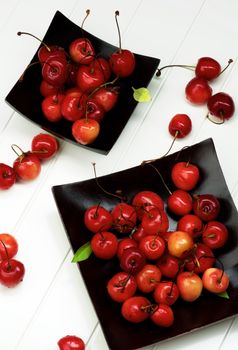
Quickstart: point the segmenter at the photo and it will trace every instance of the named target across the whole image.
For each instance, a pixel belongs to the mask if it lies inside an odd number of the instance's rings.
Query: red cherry
[[[201,220],[206,221],[210,221],[214,220],[218,217],[220,210],[220,203],[217,197],[211,194],[201,194],[203,195],[198,195],[194,196],[193,205],[193,210],[195,214],[201,218]]]
[[[148,314],[147,310],[150,305],[150,302],[146,297],[142,296],[133,296],[127,299],[126,299],[122,305],[121,312],[123,317],[128,321],[133,323],[137,323],[141,322],[145,320],[149,317],[149,312]]]
[[[111,87],[107,86],[103,87],[102,87],[95,91],[92,95],[93,99],[99,103],[103,108],[105,111],[106,112],[107,112],[113,108],[117,102],[119,93],[117,87]]]
[[[227,242],[229,234],[227,227],[222,223],[217,221],[211,221],[206,224],[206,225],[202,233],[202,239],[203,243],[210,247],[212,249],[217,249],[223,247],[226,242]]]
[[[129,273],[133,275],[137,273],[142,269],[145,264],[146,260],[144,253],[138,248],[136,247],[130,247],[126,249],[125,249],[122,254],[120,260],[120,266],[122,270]]]
[[[151,314],[150,318],[154,324],[155,324],[161,327],[171,327],[174,322],[174,314],[172,309],[169,305],[163,304],[159,304],[155,309],[153,313]]]
[[[226,272],[221,269],[215,267],[211,267],[204,271],[202,278],[202,281],[204,288],[213,293],[220,293],[224,292],[228,288],[230,280],[229,277]]]
[[[165,242],[163,238],[157,235],[148,235],[141,239],[141,240],[139,243],[139,249],[143,252],[147,259],[154,260],[156,260],[162,256],[164,252],[166,247]]]
[[[17,285],[23,280],[25,272],[25,268],[23,264],[19,261],[14,259],[8,259],[0,262],[0,283],[7,287],[11,288],[16,286]]]
[[[41,168],[41,164],[39,158],[34,154],[30,152],[24,152],[15,160],[13,164],[13,168],[15,172],[20,179],[25,181],[34,180],[40,174]]]
[[[50,122],[55,122],[59,121],[62,117],[61,109],[61,105],[64,98],[64,95],[60,93],[58,94],[59,93],[51,95],[45,97],[42,102],[41,106],[43,114]]]
[[[72,88],[67,91],[64,98],[63,99],[61,105],[61,113],[62,115],[65,119],[73,122],[79,119],[84,117],[86,112],[87,95],[85,94],[77,88]]]
[[[8,189],[14,185],[16,181],[16,174],[13,168],[3,163],[0,163],[0,190],[6,190]]]
[[[66,81],[68,77],[68,66],[67,61],[65,58],[50,56],[44,63],[42,67],[42,76],[45,81],[46,81],[50,84],[57,87],[62,87]]]
[[[96,120],[100,124],[103,119],[105,114],[105,110],[103,108],[97,101],[92,98],[90,99],[88,99],[86,103],[86,112],[85,112],[88,118]]]
[[[76,336],[72,335],[68,335],[60,339],[57,343],[58,346],[60,350],[83,350],[85,349],[85,345],[84,341],[80,338]]]
[[[206,103],[211,96],[212,94],[212,89],[208,84],[207,80],[206,80],[202,78],[195,77],[186,85],[185,92],[186,97],[191,103],[196,104],[202,104]]]
[[[147,234],[151,234],[152,235],[157,234],[160,232],[165,232],[168,230],[169,224],[168,216],[164,210],[160,210],[159,208],[155,207],[156,208],[152,208],[146,212],[144,214],[142,218],[141,224]]]
[[[112,233],[107,231],[103,231],[101,232],[95,233],[91,240],[91,247],[93,252],[97,257],[101,259],[108,260],[112,258],[116,255],[118,245],[118,241],[116,236]]]
[[[41,95],[45,97],[50,95],[54,95],[58,93],[62,93],[63,89],[58,87],[54,86],[43,79],[41,82],[40,87],[40,91]]]
[[[114,74],[119,77],[124,78],[130,76],[133,72],[135,68],[136,63],[134,54],[131,51],[123,49],[113,53],[110,57],[110,60],[109,60],[111,68]]]
[[[191,132],[192,128],[192,124],[191,120],[189,116],[185,114],[176,114],[171,120],[168,127],[169,131],[170,134],[174,137],[178,138],[182,138],[186,136]]]
[[[84,118],[77,120],[73,123],[72,128],[72,134],[75,140],[79,143],[83,145],[85,145],[90,144],[94,142],[98,136],[100,131],[100,124],[95,120],[88,118]]]
[[[106,231],[110,229],[112,225],[112,217],[110,212],[105,208],[99,205],[94,205],[88,208],[87,208],[84,214],[84,223],[85,225],[91,232],[96,233],[100,231]]]
[[[43,159],[48,159],[54,156],[57,152],[59,148],[59,144],[56,138],[53,135],[41,133],[33,137],[31,145],[31,149],[33,153],[37,153],[38,158]]]
[[[120,303],[133,296],[135,293],[137,289],[137,285],[135,277],[128,273],[123,271],[121,271],[117,273],[108,281],[107,285],[107,289],[108,293],[113,300]]]
[[[115,230],[121,233],[129,233],[136,225],[137,216],[136,213],[135,209],[131,205],[122,202],[116,205],[111,212],[113,220],[113,226]]]
[[[149,293],[153,291],[161,280],[161,274],[160,270],[156,265],[152,264],[145,264],[141,270],[137,273],[135,277],[138,289],[142,292],[145,293]]]
[[[39,48],[38,52],[38,56],[39,60],[43,65],[47,60],[48,58],[53,57],[62,59],[66,59],[66,54],[64,49],[63,48],[56,45],[43,45]]]
[[[5,260],[9,258],[12,258],[17,254],[18,250],[18,243],[16,239],[11,234],[5,233],[1,233],[0,236],[0,260]]]
[[[118,244],[117,255],[118,258],[120,259],[125,249],[132,247],[136,247],[138,246],[137,242],[132,238],[130,237],[126,237],[122,239],[121,239]]]
[[[78,38],[74,40],[70,43],[69,49],[69,53],[73,61],[80,64],[86,65],[91,63],[94,59],[95,55],[95,51],[93,46],[90,40],[86,38]]]
[[[171,173],[171,177],[174,184],[177,188],[187,191],[189,191],[195,188],[200,178],[200,172],[198,166],[189,162],[177,162],[173,167]]]
[[[187,192],[183,190],[177,189],[179,190],[176,190],[170,194],[167,200],[167,204],[170,211],[175,214],[181,216],[185,215],[191,212],[193,207],[193,201],[191,195]]]
[[[203,227],[203,223],[201,219],[196,215],[192,214],[187,214],[180,218],[178,222],[177,223],[177,230],[186,232],[190,234],[192,238],[199,236],[201,234]]]
[[[210,115],[218,118],[222,120],[222,121],[230,119],[233,115],[235,110],[235,107],[234,102],[231,96],[226,93],[222,92],[220,92],[213,95],[208,99],[207,104],[208,110]]]
[[[197,243],[195,246],[193,251],[192,251],[190,256],[186,258],[186,262],[185,264],[186,268],[188,271],[192,271],[196,273],[201,273],[203,272],[208,268],[212,267],[215,261],[215,258],[211,248],[202,243]]]
[[[163,276],[169,278],[174,278],[177,274],[179,270],[179,262],[177,258],[173,256],[166,252],[156,261],[156,264],[159,268]]]
[[[179,290],[176,284],[172,281],[161,281],[156,287],[153,294],[154,300],[159,304],[163,304],[170,305],[174,304],[177,300],[179,296]]]
[[[142,226],[140,223],[133,231],[133,232],[132,236],[135,241],[138,242],[144,237],[148,234]]]
[[[90,93],[92,92],[106,82],[104,73],[96,64],[95,66],[93,61],[89,66],[85,65],[81,65],[78,70],[77,73],[76,79],[77,83],[77,85],[80,89],[82,91],[86,93]]]
[[[141,219],[145,212],[149,210],[154,207],[160,209],[160,210],[164,210],[164,203],[161,197],[156,193],[152,191],[148,191],[144,190],[146,191],[141,191],[136,194],[133,198],[132,200],[132,204],[134,207],[137,213],[138,218]]]
[[[196,66],[195,69],[195,75],[200,78],[203,78],[210,81],[218,77],[221,72],[221,67],[219,62],[214,59],[210,57],[201,57],[198,61]]]
[[[94,67],[102,71],[102,72],[104,76],[104,80],[105,82],[108,81],[111,75],[111,68],[108,60],[102,57],[97,57],[93,62],[92,67],[94,64]]]

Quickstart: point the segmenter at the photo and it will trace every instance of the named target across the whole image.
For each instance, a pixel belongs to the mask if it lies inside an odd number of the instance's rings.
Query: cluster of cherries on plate
[[[57,139],[52,135],[45,133],[40,133],[33,137],[31,144],[31,150],[25,152],[18,146],[14,144],[12,146],[13,151],[18,155],[14,161],[12,166],[8,165],[4,163],[0,163],[0,190],[6,190],[10,188],[18,181],[27,181],[34,180],[40,174],[41,170],[41,165],[42,161],[52,158],[57,152],[59,148],[59,144]]]
[[[49,121],[54,122],[64,119],[72,123],[72,135],[77,142],[84,145],[90,144],[99,136],[101,123],[107,113],[114,107],[117,102],[119,93],[119,88],[115,84],[119,78],[126,78],[132,74],[136,65],[135,57],[133,52],[121,48],[120,32],[117,19],[120,11],[116,11],[115,14],[119,37],[119,49],[114,52],[108,57],[104,57],[97,52],[94,47],[92,41],[85,37],[82,29],[82,36],[75,38],[70,44],[67,50],[56,45],[49,45],[43,44],[38,51],[38,58],[42,66],[41,72],[42,76],[42,81],[40,87],[40,92],[43,97],[42,106],[42,110],[43,114]],[[18,35],[25,34],[31,34],[19,31]],[[85,19],[90,14],[88,9]]]
[[[25,269],[24,264],[15,258],[18,251],[18,243],[15,237],[8,233],[0,233],[0,284],[1,284],[9,288],[12,288],[16,286],[23,280],[25,273]]]
[[[179,67],[186,68],[194,70],[195,76],[187,84],[185,88],[185,95],[187,100],[193,104],[200,105],[207,104],[208,112],[208,118],[215,123],[220,124],[229,119],[233,116],[235,109],[234,101],[232,97],[228,94],[224,92],[220,92],[213,94],[213,90],[211,86],[211,82],[219,77],[227,68],[232,62],[232,59],[229,60],[227,66],[222,70],[220,63],[212,57],[201,57],[195,66],[181,65],[170,65],[160,68],[157,72],[157,76],[160,76],[161,72],[164,68],[173,67]]]
[[[170,191],[163,178],[163,183],[168,191],[168,198],[164,201],[158,193],[150,190],[140,191],[133,196],[130,202],[122,200],[111,209],[107,209],[102,203],[88,207],[84,213],[84,223],[86,227],[93,235],[90,241],[91,250],[98,258],[106,260],[115,258],[118,265],[118,272],[113,275],[105,287],[110,298],[114,301],[121,304],[121,314],[128,321],[135,323],[141,322],[149,318],[157,325],[163,327],[169,327],[173,325],[175,317],[172,305],[179,299],[189,302],[195,301],[204,293],[225,294],[229,284],[229,277],[225,271],[222,264],[216,256],[216,250],[223,247],[227,243],[229,236],[228,228],[218,218],[221,207],[220,200],[212,194],[191,194],[201,180],[201,172],[198,166],[189,162],[180,161],[175,163],[171,170],[171,178],[176,190]],[[177,222],[175,230],[170,230],[170,224],[169,215],[176,216]],[[152,161],[150,165],[158,172]]]

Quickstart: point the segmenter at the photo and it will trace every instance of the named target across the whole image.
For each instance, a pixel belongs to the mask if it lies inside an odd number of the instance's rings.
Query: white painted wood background
[[[206,107],[193,107],[184,98],[184,87],[193,75],[190,71],[175,69],[165,70],[159,79],[154,78],[149,86],[153,99],[151,103],[138,105],[116,144],[107,157],[62,141],[59,153],[54,159],[44,163],[40,176],[32,182],[25,184],[18,184],[9,190],[0,192],[0,232],[9,232],[17,238],[19,245],[18,259],[24,262],[26,269],[25,279],[17,288],[9,289],[0,286],[0,350],[57,350],[57,340],[67,334],[77,334],[85,340],[87,350],[104,350],[108,349],[92,305],[77,267],[71,263],[72,253],[51,192],[51,186],[93,178],[91,162],[97,162],[97,171],[102,175],[137,165],[143,160],[160,156],[166,152],[172,140],[166,129],[169,121],[175,113],[188,113],[192,118],[193,130],[187,138],[175,143],[173,151],[210,137],[214,140],[219,159],[229,188],[236,205],[238,205],[238,168],[237,164],[238,142],[238,111],[230,121],[220,126],[215,125],[206,120]],[[39,43],[27,37],[19,38],[16,34],[19,30],[31,32],[38,36],[43,37],[54,14],[58,10],[80,25],[86,9],[92,9],[84,29],[117,46],[118,41],[114,19],[114,11],[118,9],[120,13],[119,21],[122,34],[123,46],[135,52],[160,58],[162,65],[174,63],[183,64],[195,64],[200,56],[212,56],[225,66],[230,57],[235,61],[224,74],[212,84],[214,91],[225,91],[233,96],[238,106],[238,46],[237,42],[238,32],[237,22],[238,0],[146,0],[66,0],[37,1],[33,0],[0,0],[0,42],[1,46],[0,63],[0,162],[11,164],[16,158],[10,147],[13,142],[25,149],[29,148],[32,137],[42,130],[26,120],[8,106],[4,99],[38,48]],[[208,349],[231,350],[237,348],[238,334],[238,316],[183,336],[146,348],[150,350],[167,350],[174,349],[193,350]]]

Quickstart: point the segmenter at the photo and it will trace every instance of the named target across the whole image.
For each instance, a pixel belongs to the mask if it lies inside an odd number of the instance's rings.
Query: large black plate
[[[189,160],[199,166],[202,176],[201,180],[194,193],[211,193],[218,197],[221,202],[221,212],[218,220],[226,224],[230,234],[229,240],[225,247],[219,250],[217,255],[224,265],[225,269],[230,277],[231,283],[228,291],[229,300],[207,293],[194,302],[190,303],[181,300],[174,305],[175,323],[171,328],[163,329],[153,325],[150,321],[135,325],[124,320],[120,314],[120,306],[109,299],[105,287],[108,280],[118,268],[117,259],[106,262],[101,261],[93,256],[85,261],[78,264],[101,324],[106,339],[111,350],[124,350],[135,349],[183,334],[222,320],[238,313],[238,213],[228,189],[218,160],[212,139],[208,139],[183,150],[179,155],[179,160]],[[83,222],[84,210],[89,206],[100,202],[110,210],[115,204],[116,200],[104,194],[97,185],[95,179],[63,185],[54,186],[52,190],[63,223],[68,237],[74,252],[83,244],[89,240],[91,235],[85,228]],[[153,190],[160,194],[165,201],[168,194],[155,170],[148,166],[138,166],[105,176],[99,177],[100,184],[109,191],[114,192],[119,189],[124,193],[129,201],[138,190]],[[173,189],[170,179],[170,170],[176,159],[178,152],[157,161],[153,164],[160,170],[169,187]],[[175,220],[170,217],[170,229],[175,228]]]
[[[120,88],[119,100],[116,105],[106,116],[101,125],[100,135],[95,142],[87,146],[82,146],[73,139],[71,132],[71,123],[63,119],[56,123],[49,122],[43,115],[41,109],[41,104],[42,98],[39,91],[39,87],[41,80],[41,67],[37,63],[26,71],[22,82],[18,81],[17,82],[6,97],[6,101],[16,110],[26,118],[42,127],[44,129],[60,137],[83,147],[105,154],[109,152],[118,138],[129,119],[137,104],[133,97],[132,87],[137,88],[146,87],[152,78],[159,64],[160,60],[156,58],[135,54],[136,62],[136,68],[133,74],[129,77],[125,79],[119,79],[118,84]],[[61,13],[57,11],[43,39],[48,45],[53,44],[63,47],[67,50],[71,41],[78,37],[82,37],[82,32],[80,28]],[[86,37],[91,40],[97,53],[104,57],[107,57],[118,48],[94,36],[86,31],[84,31]],[[36,62],[38,59],[36,52],[31,62]],[[116,28],[115,35],[117,35]],[[24,40],[23,38],[18,40]]]

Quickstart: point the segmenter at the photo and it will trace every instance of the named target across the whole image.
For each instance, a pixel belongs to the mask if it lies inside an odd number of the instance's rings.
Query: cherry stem
[[[17,34],[19,36],[24,35],[28,35],[34,38],[40,42],[50,53],[51,51],[50,47],[46,44],[40,39],[34,35],[32,34],[31,33],[18,31]]]
[[[150,166],[157,172],[161,179],[166,189],[171,196],[172,193],[169,188],[165,182],[163,177],[160,172],[153,164],[149,163],[147,164]]]
[[[158,78],[161,74],[161,72],[163,69],[176,67],[181,68],[189,69],[190,70],[194,70],[195,68],[195,66],[187,65],[179,65],[173,64],[175,65],[168,65],[161,67],[163,68],[158,68],[157,73],[156,71],[156,75]]]
[[[14,152],[15,152],[18,157],[23,157],[24,156],[24,152],[18,145],[14,144],[12,144],[11,147]],[[22,153],[18,153],[17,150],[21,152]]]
[[[121,50],[121,35],[119,26],[117,17],[119,16],[119,11],[117,11],[119,10],[115,11],[115,19],[118,33],[119,41],[119,50],[121,53],[122,48]]]
[[[88,97],[89,100],[98,90],[99,90],[103,87],[107,87],[106,86],[115,84],[115,82],[119,79],[118,75],[117,77],[115,77],[112,81],[106,82],[102,84],[93,90]]]
[[[207,113],[206,118],[211,122],[217,125],[221,125],[224,124],[225,120],[223,116],[222,112],[220,113],[221,115],[221,121],[216,121],[213,119],[211,117],[209,113]]]
[[[232,62],[233,64],[233,59],[229,59],[227,64],[224,68],[220,73],[218,76],[219,76],[223,73],[224,73],[225,70],[229,67]]]
[[[94,171],[95,179],[96,182],[99,188],[105,193],[116,198],[121,199],[119,200],[124,200],[124,197],[110,192],[104,189],[100,184],[97,177],[96,170],[96,163],[92,163]]]
[[[0,240],[0,242],[1,242],[3,246],[7,257],[8,265],[7,270],[10,271],[11,269],[10,259],[7,248],[4,242],[2,241],[4,240]]]
[[[172,148],[179,134],[179,130],[177,130],[175,134],[171,144],[168,150],[164,155],[159,158],[148,160],[143,161],[141,164],[142,165],[151,163],[156,161],[168,155]]]
[[[81,29],[83,29],[84,24],[86,20],[90,13],[90,9],[87,9],[86,12],[85,18],[83,20],[81,25]]]

